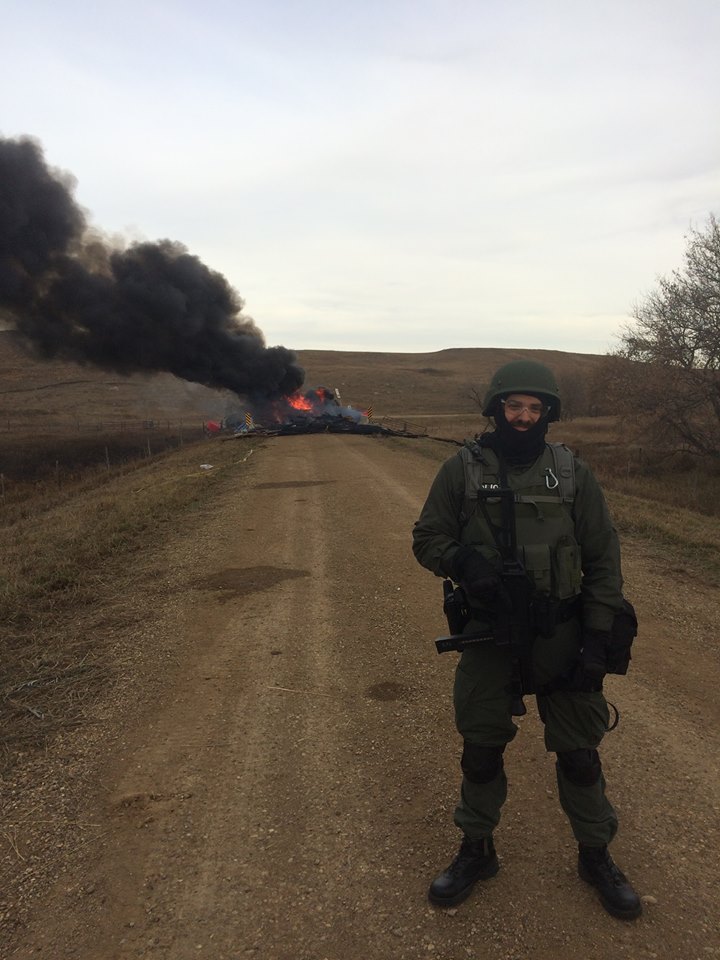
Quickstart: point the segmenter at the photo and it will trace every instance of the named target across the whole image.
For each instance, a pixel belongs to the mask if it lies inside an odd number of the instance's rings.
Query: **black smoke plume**
[[[133,244],[120,250],[91,235],[83,212],[73,197],[74,179],[47,167],[41,146],[31,138],[0,139],[0,312],[45,358],[60,357],[122,373],[166,371],[189,381],[259,397],[287,396],[303,385],[304,373],[293,352],[281,346],[266,348],[263,335],[250,318],[242,314],[243,301],[222,274],[212,270],[179,243],[168,240]]]

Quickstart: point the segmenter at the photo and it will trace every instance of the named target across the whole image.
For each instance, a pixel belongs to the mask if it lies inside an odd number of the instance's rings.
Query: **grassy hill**
[[[550,365],[559,376],[564,372],[590,370],[598,363],[600,356],[544,350],[524,350],[501,348],[453,348],[430,353],[390,353],[302,350],[297,355],[305,369],[307,385],[325,385],[339,388],[344,401],[358,407],[372,405],[377,416],[403,417],[472,412],[478,409],[470,397],[470,388],[486,385],[494,370],[506,362],[524,357],[529,357]]]
[[[217,414],[224,401],[219,393],[196,384],[187,383],[167,374],[122,376],[92,366],[57,360],[43,360],[31,353],[18,335],[10,331],[0,331],[0,430],[33,429],[42,433],[46,428],[55,431],[64,424],[71,430],[73,423],[105,422],[116,423],[136,419],[193,419],[199,424],[202,420]]]
[[[123,376],[96,368],[58,360],[42,360],[30,353],[16,333],[0,330],[0,429],[59,429],[64,423],[70,431],[74,422],[119,423],[133,419],[199,422],[208,418],[222,417],[233,395],[180,380],[169,374]],[[477,407],[470,398],[471,387],[485,386],[493,370],[504,362],[522,357],[532,357],[550,365],[557,373],[589,371],[599,362],[600,356],[555,351],[494,348],[453,348],[430,353],[391,353],[312,350],[298,351],[298,359],[306,372],[305,387],[326,386],[339,389],[344,402],[365,410],[371,404],[376,416],[405,417],[476,413]]]

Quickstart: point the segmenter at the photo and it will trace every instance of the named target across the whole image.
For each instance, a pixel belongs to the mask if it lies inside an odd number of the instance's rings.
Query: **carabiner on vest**
[[[544,475],[546,486],[548,490],[556,489],[559,485],[559,480],[550,467],[545,469]]]

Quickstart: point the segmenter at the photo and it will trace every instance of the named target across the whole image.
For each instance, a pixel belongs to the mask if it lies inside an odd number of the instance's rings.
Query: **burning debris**
[[[427,428],[421,427],[412,430],[406,421],[394,427],[372,421],[372,406],[364,411],[343,404],[338,391],[319,386],[304,393],[298,391],[291,395],[270,401],[254,402],[232,411],[223,420],[205,422],[205,432],[208,437],[220,435],[222,439],[236,439],[255,436],[282,436],[312,433],[347,433],[414,438],[427,437]]]
[[[305,378],[293,352],[281,346],[267,348],[262,333],[243,311],[244,302],[223,275],[210,269],[180,243],[165,239],[116,248],[89,231],[84,213],[73,198],[74,179],[47,166],[40,145],[28,137],[0,140],[0,319],[11,323],[45,359],[59,357],[121,373],[166,371],[186,380],[266,400],[296,393]]]
[[[367,413],[343,404],[339,392],[325,387],[318,387],[303,393],[297,391],[290,395],[272,399],[265,398],[250,400],[244,407],[229,414],[219,423],[210,421],[206,425],[206,433],[229,432],[236,436],[261,433],[265,435],[281,435],[324,432],[391,433],[387,428],[371,423]]]
[[[333,391],[325,387],[319,387],[303,393],[298,391],[288,396],[267,400],[261,399],[250,403],[249,410],[253,420],[257,424],[270,425],[298,423],[305,424],[314,420],[336,420],[347,419],[358,423],[363,417],[367,421],[366,415],[350,406],[343,406],[338,390]]]

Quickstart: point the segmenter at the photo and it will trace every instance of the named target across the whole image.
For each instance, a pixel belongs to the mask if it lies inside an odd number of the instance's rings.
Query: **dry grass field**
[[[357,683],[371,690],[392,690],[382,671],[392,662],[398,678],[411,665],[433,692],[424,711],[429,737],[440,713],[442,676],[416,645],[436,606],[417,570],[408,568],[408,532],[435,466],[455,451],[452,442],[480,431],[483,421],[471,395],[500,363],[526,354],[557,369],[591,374],[600,358],[559,352],[457,349],[431,354],[362,354],[308,351],[299,354],[310,386],[338,387],[345,403],[372,409],[375,419],[421,426],[428,439],[316,437],[230,440],[205,437],[202,422],[223,416],[233,398],[165,376],[124,378],[68,364],[40,362],[25,354],[12,334],[0,333],[0,623],[0,809],[2,813],[0,877],[7,901],[0,904],[0,953],[19,960],[41,950],[47,915],[32,926],[33,911],[51,889],[56,905],[77,896],[67,915],[88,924],[86,943],[93,943],[92,924],[104,918],[106,940],[132,945],[96,955],[91,947],[63,948],[65,905],[57,908],[54,958],[146,956],[153,952],[173,960],[186,957],[168,913],[169,940],[136,940],[128,928],[147,929],[122,905],[139,902],[130,881],[120,896],[91,893],[103,880],[72,879],[94,848],[134,850],[174,794],[160,790],[124,793],[106,815],[104,777],[96,773],[107,744],[115,744],[114,777],[125,783],[127,741],[136,713],[156,750],[170,743],[169,778],[174,777],[205,701],[198,685],[227,675],[227,698],[209,722],[208,756],[219,742],[215,727],[250,701],[235,694],[247,677],[290,659],[281,655],[300,615],[319,633],[308,665],[294,640],[299,677],[258,674],[259,690],[297,697],[330,667],[327,645],[333,637],[376,646]],[[624,433],[622,420],[606,417],[564,421],[552,427],[551,438],[565,441],[597,469],[623,540],[632,595],[640,598],[653,645],[626,700],[649,711],[662,734],[682,758],[688,724],[711,714],[718,650],[713,629],[720,578],[720,521],[716,471],[646,449]],[[256,645],[247,663],[211,646],[240,597],[249,604],[246,640]],[[377,921],[378,958],[433,955],[414,940],[416,927],[429,940],[431,921],[419,914],[408,928],[407,953]],[[631,945],[643,955],[664,957],[663,942],[688,935],[689,923],[659,921]],[[429,809],[439,809],[443,784],[417,786],[417,828],[425,833]],[[537,936],[546,937],[592,929],[580,908]],[[275,743],[287,715],[264,705],[262,736]],[[375,745],[362,762],[368,770],[376,763],[380,794],[397,759],[390,750],[385,771]],[[658,765],[637,775],[656,779],[659,817],[679,802],[657,778]],[[274,608],[265,584],[298,578],[283,607]],[[353,692],[336,730],[376,722],[353,706]],[[302,788],[313,805],[315,781],[287,784],[290,821],[297,815],[295,793]],[[388,825],[371,819],[362,828],[377,843],[387,843]],[[644,864],[660,888],[667,881],[653,859],[653,833]],[[516,938],[488,956],[529,955]],[[587,957],[627,956],[599,944],[586,948]],[[430,739],[414,749],[440,763],[439,747]],[[708,838],[715,827],[702,806],[697,834]],[[235,802],[220,783],[217,816]],[[387,737],[387,721],[378,715],[373,745]],[[403,661],[387,645],[388,632],[405,645]],[[303,931],[313,915],[301,906],[293,922]],[[23,930],[30,930],[27,950],[10,951]],[[117,810],[138,812],[128,834]],[[401,700],[392,716],[396,725],[414,702]],[[547,955],[573,957],[558,940]],[[541,914],[546,893],[527,893]],[[348,524],[355,537],[351,551],[340,533]],[[305,942],[293,956],[320,957]],[[418,878],[430,869],[416,848]],[[704,900],[685,906],[694,923]],[[255,719],[238,717],[235,738]],[[373,897],[372,875],[357,896]],[[223,898],[210,884],[212,913]],[[149,868],[145,884],[158,884],[160,873]],[[200,777],[222,776],[220,761]],[[86,800],[98,813],[78,818]],[[213,856],[220,857],[229,840],[222,836]],[[267,805],[279,788],[268,779]],[[260,769],[252,752],[243,769]],[[191,954],[200,928],[187,934]],[[414,712],[407,737],[418,737]],[[328,851],[319,845],[314,855],[320,864]],[[386,597],[380,586],[400,581]],[[391,604],[407,596],[400,615]],[[211,856],[195,851],[190,864]],[[706,795],[696,784],[695,805]],[[668,700],[650,703],[657,690]]]
[[[311,384],[328,382],[330,386],[337,387],[346,401],[360,408],[372,404],[377,416],[412,417],[420,420],[445,415],[472,414],[477,408],[470,398],[471,388],[487,384],[493,371],[502,364],[528,355],[553,367],[556,373],[592,371],[598,360],[597,356],[540,350],[532,351],[492,348],[467,348],[463,349],[448,349],[433,353],[385,353],[326,351],[300,351],[299,358],[306,371],[306,379]]]
[[[36,433],[61,428],[70,434],[150,420],[175,427],[182,421],[190,431],[207,418],[221,418],[229,405],[238,406],[237,398],[162,374],[149,377],[136,374],[124,377],[94,368],[54,360],[43,362],[30,355],[11,331],[0,331],[0,429],[15,431],[33,426]],[[372,405],[376,417],[413,417],[422,421],[450,415],[472,417],[477,408],[470,397],[471,388],[486,385],[493,370],[503,362],[529,355],[552,366],[558,374],[591,372],[598,362],[598,356],[550,351],[525,351],[491,348],[448,349],[434,353],[375,353],[311,350],[298,352],[298,359],[306,372],[306,387],[327,386],[340,390],[343,402],[363,410]]]
[[[31,355],[14,333],[0,330],[0,484],[0,498],[7,522],[28,501],[38,502],[45,495],[51,503],[63,489],[111,472],[115,469],[187,443],[203,440],[203,423],[243,408],[236,396],[179,380],[169,374],[121,376],[95,368],[61,361],[42,361]],[[495,349],[452,349],[430,354],[394,354],[323,351],[300,351],[298,357],[306,372],[306,387],[327,386],[338,389],[344,403],[365,411],[372,406],[374,419],[390,426],[458,440],[475,434],[482,424],[477,405],[471,398],[471,390],[484,388],[495,366],[522,355],[522,351]],[[598,357],[537,350],[533,355],[562,371],[592,370]]]
[[[103,655],[94,642],[93,599],[122,573],[147,540],[211,497],[214,480],[199,467],[204,458],[232,462],[238,451],[208,440],[201,427],[206,418],[220,418],[238,399],[167,375],[120,377],[95,368],[39,360],[26,351],[11,332],[1,332],[0,339],[0,523],[4,533],[0,550],[0,615],[4,624],[2,689],[5,727],[0,744],[9,763],[19,743],[43,742],[48,730],[80,718],[84,704],[104,678]],[[457,442],[480,431],[485,425],[471,391],[484,388],[497,365],[524,355],[546,362],[558,372],[592,373],[600,357],[558,352],[454,348],[430,354],[398,354],[304,351],[298,356],[306,371],[306,385],[338,388],[344,402],[363,410],[372,405],[375,420]],[[623,531],[645,536],[717,576],[716,527],[705,518],[717,515],[720,497],[708,496],[719,485],[716,474],[674,458],[663,473],[662,458],[624,438],[615,417],[568,420],[551,426],[551,439],[560,439],[590,461],[603,481]],[[88,636],[78,634],[67,648],[63,624],[76,610],[81,612]],[[427,442],[428,457],[442,460],[454,447]]]

